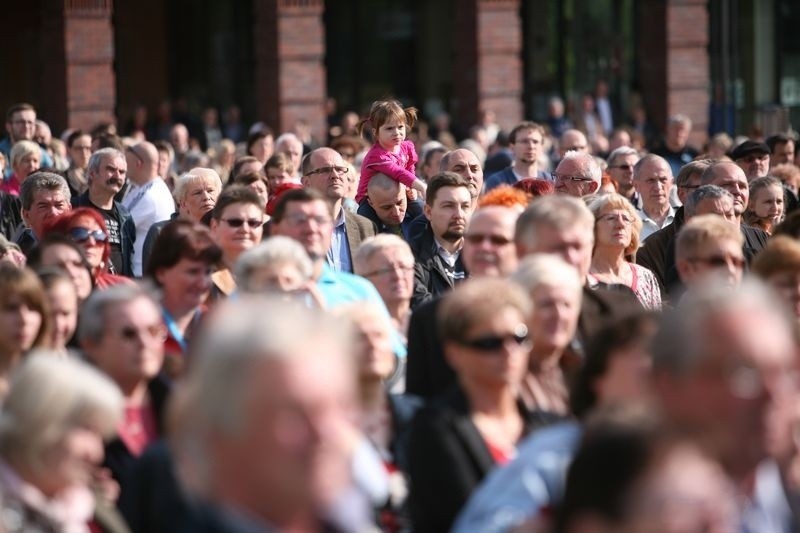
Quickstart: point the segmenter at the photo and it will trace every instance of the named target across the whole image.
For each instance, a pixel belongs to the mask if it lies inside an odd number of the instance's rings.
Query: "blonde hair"
[[[643,227],[643,223],[640,217],[629,200],[621,195],[614,193],[609,193],[596,196],[589,202],[588,207],[595,218],[595,241],[596,243],[597,223],[600,216],[611,210],[617,209],[623,211],[633,219],[632,226],[631,241],[624,251],[624,255],[628,256],[635,254],[639,247],[640,241],[640,233]]]
[[[710,242],[721,240],[730,240],[735,242],[741,247],[745,241],[739,228],[718,215],[709,214],[692,217],[680,230],[677,236],[675,254],[676,260],[687,260],[708,246]]]
[[[16,166],[22,158],[32,154],[39,155],[41,154],[41,148],[34,142],[27,140],[22,140],[15,143],[11,149],[9,156],[10,156],[10,162],[12,167]]]

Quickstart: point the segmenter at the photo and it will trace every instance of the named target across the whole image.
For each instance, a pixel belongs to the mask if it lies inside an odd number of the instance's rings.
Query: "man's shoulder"
[[[493,173],[488,176],[485,181],[485,189],[488,190],[502,184],[513,184],[516,180],[513,171],[513,166],[508,166],[508,167]]]
[[[376,226],[374,222],[365,216],[345,211],[345,225],[348,226],[348,225],[356,227],[363,232],[373,235],[376,234]]]

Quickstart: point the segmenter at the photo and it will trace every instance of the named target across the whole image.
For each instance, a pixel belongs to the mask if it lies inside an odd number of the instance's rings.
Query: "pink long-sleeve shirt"
[[[367,189],[369,181],[375,174],[381,173],[411,188],[416,178],[415,169],[418,159],[413,142],[406,140],[400,146],[400,151],[396,154],[388,151],[376,142],[364,157],[361,168],[361,175],[355,201],[360,202],[367,197]]]

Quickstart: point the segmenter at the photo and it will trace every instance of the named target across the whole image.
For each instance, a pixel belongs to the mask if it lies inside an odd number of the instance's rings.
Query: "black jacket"
[[[16,234],[18,227],[22,224],[21,207],[21,202],[19,197],[0,191],[0,233],[8,240],[12,242]]]
[[[121,271],[115,274],[131,277],[133,276],[132,267],[132,258],[136,236],[136,232],[135,223],[129,211],[122,204],[115,200],[113,206],[113,210],[117,215],[120,227],[120,241],[122,260]],[[90,201],[88,191],[72,201],[72,208],[83,207],[89,207],[99,209]]]
[[[437,246],[433,236],[433,230],[429,227],[420,237],[418,253],[416,255],[416,260],[414,276],[415,280],[414,291],[410,308],[415,309],[420,305],[454,288],[454,279],[448,275],[447,268],[444,261],[437,252]],[[454,266],[455,271],[466,273],[460,253]]]

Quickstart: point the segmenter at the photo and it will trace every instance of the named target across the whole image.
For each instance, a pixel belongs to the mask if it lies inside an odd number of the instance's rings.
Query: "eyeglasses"
[[[392,265],[363,274],[363,277],[369,277],[386,275],[395,273],[399,271],[401,273],[406,273],[410,272],[414,270],[414,265],[407,265],[400,264],[396,265]]]
[[[500,235],[496,235],[478,234],[473,234],[465,235],[465,240],[470,243],[474,245],[480,244],[487,240],[493,245],[498,246],[503,246],[509,244],[513,240]]]
[[[621,221],[623,224],[628,225],[632,224],[634,220],[632,217],[623,213],[608,213],[598,217],[597,221],[608,222],[612,222]]]
[[[281,222],[285,222],[292,226],[299,226],[307,223],[310,221],[314,221],[319,226],[324,226],[332,223],[332,218],[321,215],[309,215],[302,213],[296,213],[284,216]]]
[[[227,224],[233,228],[238,228],[246,224],[251,228],[255,228],[263,224],[263,220],[255,218],[253,219],[231,218],[226,219],[220,219]]]
[[[305,175],[308,176],[315,174],[321,174],[328,175],[334,173],[341,175],[348,172],[348,167],[342,166],[325,166],[312,170]]]
[[[514,328],[514,332],[506,335],[489,335],[469,340],[464,340],[459,343],[478,352],[488,353],[495,352],[506,345],[507,342],[512,342],[518,346],[524,346],[529,343],[528,332],[528,328],[523,324],[519,324]]]
[[[743,258],[723,255],[714,255],[707,257],[699,257],[691,258],[690,261],[704,263],[712,267],[717,268],[727,267],[731,265],[738,269],[744,269],[746,263]]]
[[[141,330],[132,326],[126,326],[119,330],[119,337],[126,341],[134,341],[139,339],[142,333],[146,333],[149,338],[155,340],[162,341],[167,338],[167,330],[160,324],[156,324],[147,327]]]
[[[87,242],[89,238],[93,238],[95,242],[100,243],[106,242],[108,239],[108,235],[101,230],[91,230],[81,227],[77,227],[69,230],[68,235],[74,242],[81,243]]]
[[[555,181],[559,181],[564,182],[562,181],[583,182],[590,182],[594,181],[593,179],[580,176],[570,176],[558,174],[553,174]]]

